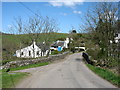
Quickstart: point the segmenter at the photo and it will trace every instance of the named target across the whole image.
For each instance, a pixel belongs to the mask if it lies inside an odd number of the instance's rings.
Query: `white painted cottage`
[[[44,44],[43,43],[38,45],[37,46],[35,40],[32,45],[29,46],[16,51],[16,55],[17,57],[28,58],[34,58],[43,56],[47,56],[48,52],[49,53],[51,53],[51,51],[49,52],[49,48],[47,48],[45,47],[43,51],[43,48],[42,48]]]
[[[115,43],[119,43],[120,41],[120,33],[116,33],[116,37],[114,38],[115,42]],[[113,43],[113,41],[111,40],[108,42]]]
[[[115,38],[115,42],[118,43],[119,43],[120,39],[120,34],[119,32]]]
[[[58,50],[58,47],[61,47],[63,51],[63,48],[68,48],[68,45],[70,41],[69,42],[69,38],[65,38],[67,39],[64,41],[57,40],[54,44],[51,45],[50,49],[53,50]]]

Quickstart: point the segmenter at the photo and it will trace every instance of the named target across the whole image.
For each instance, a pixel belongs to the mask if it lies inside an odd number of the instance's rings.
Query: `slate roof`
[[[41,42],[36,44],[44,53],[47,49],[48,51],[50,47],[46,44],[44,44]]]
[[[55,42],[52,46],[52,47],[57,46],[64,46],[64,41],[59,41],[61,42]]]

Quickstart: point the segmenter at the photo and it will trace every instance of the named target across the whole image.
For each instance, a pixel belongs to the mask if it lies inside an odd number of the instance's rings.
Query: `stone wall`
[[[64,52],[64,53],[56,55],[50,55],[49,57],[36,59],[28,60],[21,60],[13,61],[6,63],[3,67],[2,65],[1,69],[5,69],[12,68],[19,67],[32,64],[41,63],[46,62],[50,62],[54,61],[65,58],[65,56],[70,52]]]

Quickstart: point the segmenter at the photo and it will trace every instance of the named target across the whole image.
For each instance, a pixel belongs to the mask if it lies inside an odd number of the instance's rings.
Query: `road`
[[[29,72],[32,74],[27,78],[25,79],[15,87],[18,88],[116,88],[112,84],[105,80],[101,78],[95,74],[90,70],[86,66],[82,60],[81,53],[77,53],[70,55],[65,58],[65,60],[62,60],[62,61],[47,65],[48,66],[44,66],[36,68],[29,69],[23,70],[20,71],[23,72]]]

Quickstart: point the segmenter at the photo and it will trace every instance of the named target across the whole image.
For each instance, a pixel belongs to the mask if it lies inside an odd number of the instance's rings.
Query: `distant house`
[[[58,50],[58,47],[61,47],[61,50],[63,50],[63,48],[68,48],[69,41],[69,37],[68,39],[67,37],[65,41],[61,41],[59,40],[55,42],[55,43],[51,45],[50,49],[53,50]]]
[[[120,40],[120,33],[117,33],[115,38],[115,42],[118,43]]]
[[[82,51],[86,51],[85,48],[86,47],[75,47],[76,50]]]
[[[120,41],[120,33],[116,33],[116,37],[114,39],[115,43],[119,43]],[[113,43],[113,41],[111,40],[108,42]]]
[[[49,47],[43,45],[46,45],[43,43],[38,43],[38,44],[37,46],[35,40],[32,45],[31,43],[31,45],[16,51],[16,55],[17,57],[28,58],[34,58],[38,57],[45,56],[49,53],[52,53],[49,51]]]

